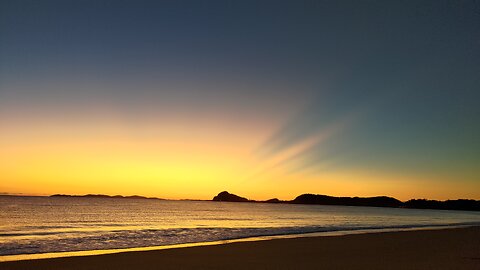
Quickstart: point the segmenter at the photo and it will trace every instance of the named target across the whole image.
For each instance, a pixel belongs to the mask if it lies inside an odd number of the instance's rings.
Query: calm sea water
[[[12,197],[0,196],[0,256],[10,255],[91,250],[96,250],[156,246],[186,243],[193,243],[260,236],[281,235],[318,232],[363,230],[376,229],[397,229],[447,225],[480,225],[480,212],[403,209],[364,207],[275,204],[180,201],[165,201],[134,199],[48,198],[44,197]]]

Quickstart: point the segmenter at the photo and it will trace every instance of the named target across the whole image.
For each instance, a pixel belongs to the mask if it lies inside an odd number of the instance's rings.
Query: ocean
[[[61,252],[92,251],[162,246],[192,243],[199,243],[256,237],[281,236],[314,233],[346,233],[385,230],[398,230],[434,227],[480,225],[480,212],[363,207],[280,204],[218,202],[202,201],[178,201],[138,199],[21,197],[0,196],[0,261],[18,258],[29,258],[28,255],[48,254],[52,257]]]

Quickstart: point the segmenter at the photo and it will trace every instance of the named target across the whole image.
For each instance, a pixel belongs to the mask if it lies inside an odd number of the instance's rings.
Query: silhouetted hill
[[[283,202],[278,199],[278,198],[275,198],[271,199],[264,201],[266,203],[280,203]]]
[[[309,204],[332,205],[362,206],[388,207],[400,207],[402,204],[402,202],[394,198],[384,196],[376,197],[369,197],[365,198],[355,197],[336,197],[324,195],[307,194],[303,194],[295,198],[291,203],[302,204]]]
[[[404,207],[408,208],[427,209],[455,210],[480,211],[480,201],[472,200],[467,200],[463,199],[453,200],[441,201],[421,199],[414,199],[408,201],[404,203]]]
[[[419,199],[415,199],[404,202],[394,198],[385,196],[371,197],[337,197],[324,195],[310,194],[303,194],[290,201],[282,201],[276,198],[264,201],[254,201],[223,191],[213,198],[213,201],[247,202],[270,203],[281,203],[304,204],[329,205],[361,206],[384,207],[405,208],[428,209],[453,210],[457,210],[480,211],[480,201],[463,199],[442,201]]]
[[[118,199],[140,199],[159,200],[163,200],[163,199],[152,197],[147,197],[135,195],[131,196],[127,196],[117,195],[113,196],[101,194],[97,194],[77,195],[72,195],[58,194],[54,194],[56,195],[52,195],[49,197],[56,198],[99,198]]]
[[[238,196],[234,194],[231,194],[226,191],[223,191],[213,198],[213,201],[218,201],[237,202],[248,202],[249,200],[245,198]]]

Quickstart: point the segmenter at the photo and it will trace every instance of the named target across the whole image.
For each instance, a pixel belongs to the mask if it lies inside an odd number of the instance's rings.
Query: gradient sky
[[[450,199],[459,198],[480,199],[480,3],[475,1],[139,1],[0,0],[0,193],[48,195],[55,193],[79,194],[92,193],[154,196],[173,199],[186,198],[208,199],[224,189],[254,199],[290,199],[305,192],[345,196],[389,195],[404,200],[412,198]]]

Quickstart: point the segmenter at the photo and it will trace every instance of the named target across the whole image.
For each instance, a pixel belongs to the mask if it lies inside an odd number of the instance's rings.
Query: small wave
[[[228,240],[255,237],[312,233],[343,231],[384,229],[400,229],[448,226],[480,225],[479,223],[471,222],[466,223],[434,224],[407,224],[387,226],[358,226],[354,225],[344,226],[305,226],[283,227],[258,227],[238,228],[216,227],[180,228],[160,229],[153,229],[102,231],[94,231],[87,234],[73,234],[66,237],[60,237],[56,234],[51,237],[18,239],[10,241],[5,237],[0,244],[0,255],[12,255],[42,253],[110,249],[142,247],[203,242]],[[5,236],[11,236],[15,233],[13,233]]]

